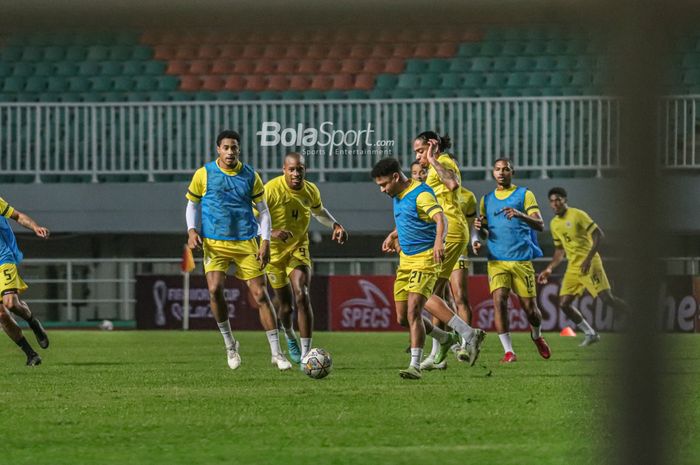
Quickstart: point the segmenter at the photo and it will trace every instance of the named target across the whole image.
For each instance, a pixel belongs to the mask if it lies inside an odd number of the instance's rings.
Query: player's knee
[[[296,308],[300,311],[307,311],[310,307],[310,301],[308,293],[303,291],[296,295],[295,296],[295,302]]]
[[[218,297],[223,296],[224,291],[224,287],[222,283],[209,283],[208,285],[208,289],[211,297]]]

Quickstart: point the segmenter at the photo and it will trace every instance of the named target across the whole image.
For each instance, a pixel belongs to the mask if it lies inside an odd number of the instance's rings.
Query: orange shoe
[[[539,338],[533,340],[536,346],[541,357],[545,359],[549,359],[551,356],[551,351],[547,343],[543,337],[539,337]]]

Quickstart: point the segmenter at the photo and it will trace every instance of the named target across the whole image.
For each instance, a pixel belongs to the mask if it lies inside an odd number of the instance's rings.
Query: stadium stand
[[[210,32],[179,34],[168,32],[123,33],[99,36],[69,33],[6,37],[0,50],[0,101],[118,101],[268,99],[387,98],[431,98],[505,96],[578,95],[600,94],[603,90],[601,74],[605,67],[600,41],[590,31],[569,32],[555,27],[523,28],[514,27],[464,31],[448,30],[429,36],[424,34],[338,30],[324,33],[220,34]],[[697,85],[700,57],[694,42],[690,40],[683,55],[680,82],[687,87]]]

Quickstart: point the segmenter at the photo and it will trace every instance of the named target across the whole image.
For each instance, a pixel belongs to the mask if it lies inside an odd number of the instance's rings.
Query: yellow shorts
[[[309,254],[308,243],[301,243],[282,251],[271,250],[271,259],[266,269],[266,273],[270,282],[272,288],[277,289],[282,288],[289,284],[289,276],[294,269],[301,266],[305,266],[311,268],[312,264]]]
[[[490,292],[492,293],[496,290],[502,288],[507,288],[511,290],[520,297],[535,297],[536,293],[534,268],[530,261],[489,261],[487,266]]]
[[[400,253],[400,261],[394,286],[394,301],[408,301],[408,293],[418,293],[428,298],[432,295],[440,270],[440,264],[435,262],[433,255],[433,248],[411,256]]]
[[[445,244],[445,255],[441,267],[441,271],[438,277],[440,278],[449,279],[451,273],[458,264],[459,258],[467,253],[467,241],[447,241]]]
[[[581,274],[578,264],[575,268],[569,264],[561,284],[559,295],[582,295],[584,288],[588,290],[591,295],[595,297],[602,292],[611,288],[600,257],[594,257],[589,271],[586,275]]]
[[[21,293],[29,288],[19,275],[16,264],[12,263],[7,263],[0,265],[0,295],[8,294],[14,291]]]
[[[242,280],[249,280],[264,274],[256,257],[259,249],[257,239],[251,239],[244,241],[238,241],[218,240],[203,238],[203,249],[204,257],[203,261],[205,274],[211,271],[220,271],[226,273],[232,263],[236,268],[234,276]]]
[[[458,261],[457,262],[454,266],[452,270],[452,271],[459,270],[468,270],[471,264],[471,263],[468,256],[465,251],[465,254],[459,257]]]

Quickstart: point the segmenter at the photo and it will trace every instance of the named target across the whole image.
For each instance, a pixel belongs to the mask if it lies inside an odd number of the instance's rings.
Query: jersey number
[[[569,236],[565,231],[563,234],[563,236],[566,242],[571,242],[571,238]]]
[[[410,273],[409,280],[409,284],[414,284],[412,283],[420,282],[422,279],[422,272],[418,271],[413,271]]]
[[[529,290],[533,289],[534,285],[534,281],[532,276],[526,276],[524,277],[526,284],[528,290]]]
[[[293,209],[291,213],[292,218],[296,220],[298,219],[299,211],[298,209]]]
[[[303,247],[299,248],[299,250],[300,254],[304,257],[306,257],[306,248]]]
[[[12,282],[13,280],[13,276],[10,270],[8,269],[4,269],[3,272],[5,276],[8,283]]]

